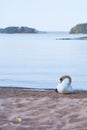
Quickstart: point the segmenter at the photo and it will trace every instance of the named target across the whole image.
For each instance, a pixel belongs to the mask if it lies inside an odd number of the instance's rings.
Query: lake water
[[[72,37],[70,38],[74,37],[85,36],[83,35],[71,35],[67,33],[46,33],[44,34],[0,34],[0,86],[5,86],[31,88],[51,89],[55,89],[58,83],[58,81],[59,77],[66,74],[71,76],[73,81],[72,85],[74,89],[80,89],[87,90],[87,40],[55,40],[59,38]]]

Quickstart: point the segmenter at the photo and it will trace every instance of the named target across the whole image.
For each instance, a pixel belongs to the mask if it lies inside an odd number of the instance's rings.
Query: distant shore
[[[23,129],[26,130],[30,129],[31,130],[54,130],[55,127],[55,130],[66,130],[70,129],[71,130],[75,129],[78,130],[82,130],[87,128],[87,92],[79,92],[71,94],[59,94],[54,91],[55,90],[44,91],[32,90],[28,89],[16,88],[6,88],[0,87],[0,129],[5,130],[11,130],[9,129],[19,130]]]
[[[11,26],[4,28],[0,28],[0,33],[5,33],[10,34],[21,33],[19,34],[24,33],[38,33],[39,31],[34,28],[32,28],[25,26],[17,27],[19,26]]]

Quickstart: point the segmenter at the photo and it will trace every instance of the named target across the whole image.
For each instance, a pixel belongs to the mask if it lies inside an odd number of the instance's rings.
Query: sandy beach
[[[87,130],[87,92],[77,92],[73,94],[59,94],[52,90],[47,91],[29,90],[31,89],[28,90],[16,88],[0,88],[0,130]]]

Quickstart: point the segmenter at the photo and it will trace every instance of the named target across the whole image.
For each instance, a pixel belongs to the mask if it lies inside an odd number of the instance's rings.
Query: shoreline
[[[79,90],[77,90],[77,91],[73,93],[68,93],[66,94],[58,93],[54,90],[56,89],[44,89],[34,88],[30,88],[16,87],[12,87],[8,86],[10,87],[4,86],[5,87],[0,86],[0,97],[1,95],[4,96],[10,96],[8,97],[13,96],[29,96],[27,95],[32,96],[37,96],[35,97],[39,96],[42,97],[40,96],[44,97],[47,96],[47,97],[62,98],[62,97],[67,98],[86,98],[87,96],[87,91]],[[2,94],[5,93],[5,95]]]
[[[54,91],[56,89],[50,88],[52,89],[48,88],[47,89],[45,88],[33,88],[23,87],[19,87],[15,86],[17,87],[11,86],[0,86],[0,88],[4,89],[2,88],[13,89],[21,89],[25,90],[23,89],[28,90],[32,90],[43,91],[47,91],[51,90]]]
[[[87,129],[87,92],[83,91],[79,91],[75,93],[71,94],[61,94],[57,93],[53,90],[44,91],[34,90],[27,89],[27,90],[15,87],[14,88],[0,87],[0,129],[3,130],[12,130],[10,129],[17,130],[22,130],[20,129],[27,130],[70,130],[80,130]]]

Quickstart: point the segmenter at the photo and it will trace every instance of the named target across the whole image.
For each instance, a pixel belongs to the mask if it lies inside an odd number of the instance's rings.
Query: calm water
[[[66,74],[71,75],[73,81],[72,84],[73,88],[87,90],[87,40],[56,40],[56,38],[69,37],[77,37],[81,35],[72,35],[61,33],[50,33],[48,34],[0,34],[0,86],[10,86],[14,87],[14,86],[18,87],[37,88],[49,88],[53,89],[57,86],[58,82],[58,78],[62,75]]]

